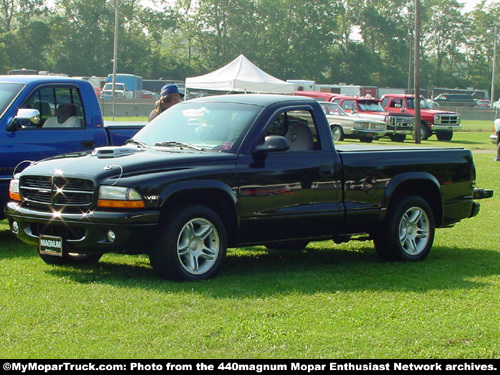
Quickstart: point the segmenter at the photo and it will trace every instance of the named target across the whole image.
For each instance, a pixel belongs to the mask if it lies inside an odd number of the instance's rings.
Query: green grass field
[[[34,249],[21,243],[10,234],[5,221],[0,222],[0,354],[2,358],[391,358],[500,358],[500,244],[498,231],[500,206],[500,163],[493,162],[494,150],[488,139],[491,129],[484,124],[476,129],[455,134],[452,142],[439,142],[433,137],[421,145],[467,147],[474,151],[479,187],[496,189],[494,198],[483,200],[480,214],[449,229],[438,229],[433,249],[425,261],[417,263],[386,263],[377,258],[372,242],[355,242],[339,245],[329,242],[312,242],[304,252],[268,251],[264,248],[230,249],[219,278],[191,284],[161,281],[155,277],[146,256],[105,255],[98,265],[90,267],[49,266],[42,262]]]

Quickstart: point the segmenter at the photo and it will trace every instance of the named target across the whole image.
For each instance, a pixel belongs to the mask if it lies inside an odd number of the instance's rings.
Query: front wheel
[[[453,136],[453,132],[451,131],[436,131],[436,136],[438,140],[443,141],[449,141],[451,140]]]
[[[414,261],[423,260],[429,253],[433,243],[435,231],[435,223],[432,210],[428,203],[419,196],[404,195],[399,197],[389,208],[386,216],[379,231],[374,236],[374,242],[376,250],[380,257],[385,260]]]
[[[200,205],[187,205],[177,210],[173,210],[162,219],[159,226],[159,245],[149,253],[150,262],[155,272],[160,278],[172,280],[185,280],[192,281],[206,279],[214,276],[218,271],[227,249],[227,240],[225,228],[219,216],[210,208]]]
[[[340,141],[344,140],[344,133],[342,127],[338,125],[333,125],[335,126],[331,126],[331,131],[333,140],[336,141]]]
[[[423,121],[422,119],[420,128],[421,140],[427,140],[432,134],[432,132],[428,124],[424,119]]]
[[[406,135],[404,134],[393,134],[389,135],[389,139],[390,138],[392,142],[404,142]]]

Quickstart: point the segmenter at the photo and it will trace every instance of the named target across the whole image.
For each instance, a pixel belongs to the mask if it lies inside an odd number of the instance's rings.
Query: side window
[[[388,105],[390,98],[387,98],[387,97],[383,99],[381,103],[381,104],[384,108]],[[391,105],[392,107],[392,104]]]
[[[290,148],[287,152],[305,152],[321,150],[321,146],[318,137],[315,123],[312,114],[308,111],[295,110],[281,113],[274,118],[269,127],[265,135],[278,135],[286,137],[290,143]]]
[[[341,107],[345,110],[348,111],[350,111],[355,108],[354,105],[355,105],[353,100],[344,100],[342,103]]]
[[[31,95],[23,106],[23,108],[32,108],[40,110],[40,122],[36,128],[83,128],[85,123],[84,114],[81,97],[78,89],[74,87],[44,87],[37,90]]]
[[[401,108],[402,106],[402,100],[400,99],[394,99],[391,104],[391,107],[396,108]]]

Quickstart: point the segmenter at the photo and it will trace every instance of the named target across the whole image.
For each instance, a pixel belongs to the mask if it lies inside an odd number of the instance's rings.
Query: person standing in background
[[[149,121],[151,121],[164,111],[167,109],[180,102],[184,96],[184,94],[180,93],[176,84],[168,84],[163,86],[161,90],[160,99],[156,102],[155,107],[151,112],[149,116]]]
[[[495,158],[494,157],[494,161],[500,161],[500,119],[496,119],[494,122],[494,127],[497,137],[497,154]]]

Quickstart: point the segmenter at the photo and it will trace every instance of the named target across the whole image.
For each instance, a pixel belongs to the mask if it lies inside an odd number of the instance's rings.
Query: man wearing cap
[[[160,114],[167,109],[176,104],[180,102],[184,96],[183,94],[179,92],[177,85],[173,84],[168,84],[163,86],[161,90],[160,99],[156,102],[155,109],[150,113],[149,117],[149,121],[151,121]]]

